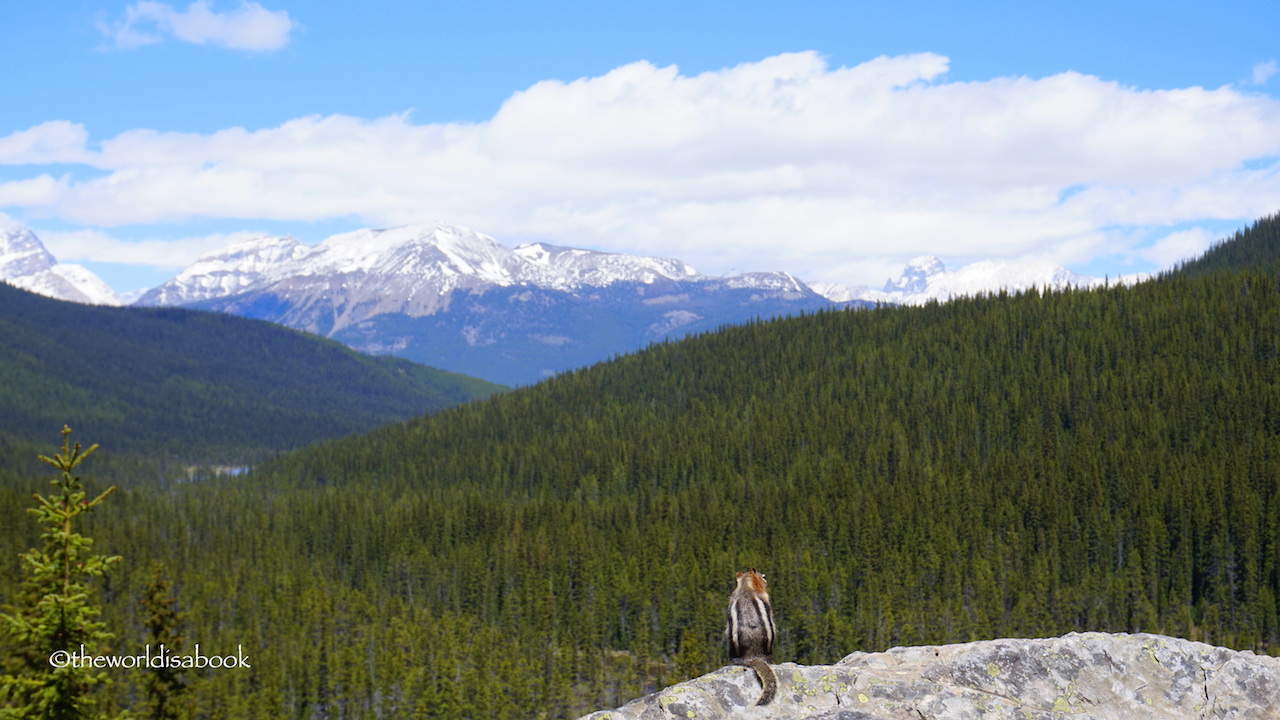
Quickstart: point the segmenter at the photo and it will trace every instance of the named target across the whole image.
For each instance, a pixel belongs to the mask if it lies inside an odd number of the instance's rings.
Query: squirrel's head
[[[745,586],[753,592],[757,594],[767,596],[767,582],[764,574],[757,571],[753,566],[748,571],[736,573],[736,579],[739,587]]]

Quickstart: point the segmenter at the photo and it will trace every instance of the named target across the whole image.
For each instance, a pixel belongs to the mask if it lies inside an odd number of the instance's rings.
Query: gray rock
[[[1280,717],[1280,659],[1154,634],[1074,633],[1051,639],[1006,639],[949,645],[895,648],[879,653],[856,652],[831,666],[775,665],[780,686],[774,703],[764,708],[753,707],[761,688],[750,668],[728,667],[636,700],[616,710],[591,713],[584,720],[656,720],[660,718],[800,718],[811,720],[1187,720],[1215,719],[1274,720]]]

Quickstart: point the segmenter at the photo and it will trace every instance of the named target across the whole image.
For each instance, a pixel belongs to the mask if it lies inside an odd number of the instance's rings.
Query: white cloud
[[[69,182],[66,178],[56,179],[46,173],[32,178],[0,183],[0,207],[8,206],[15,207],[42,208],[54,206],[63,201],[66,196]]]
[[[1136,252],[1156,229],[1207,218],[1256,218],[1280,207],[1280,101],[1230,88],[1145,91],[1077,73],[971,82],[947,82],[948,59],[930,54],[879,58],[853,67],[831,68],[816,53],[796,53],[693,76],[641,62],[572,82],[544,81],[512,96],[489,122],[470,124],[415,124],[407,113],[374,120],[346,116],[304,117],[264,129],[231,128],[208,134],[134,130],[91,145],[82,127],[49,123],[0,139],[0,164],[61,157],[96,169],[82,178],[44,176],[0,184],[0,205],[91,226],[169,222],[195,218],[314,220],[355,217],[374,226],[444,219],[512,242],[539,237],[566,244],[681,257],[705,272],[783,268],[810,279],[879,285],[888,259],[938,253],[952,264],[993,257],[1083,262],[1101,253]],[[879,258],[874,275],[848,276],[861,258]]]
[[[279,49],[288,43],[290,32],[296,27],[287,12],[267,10],[256,2],[242,2],[238,8],[227,12],[215,12],[206,0],[197,0],[181,11],[166,3],[149,0],[140,0],[127,7],[124,19],[113,23],[100,23],[99,28],[117,47],[127,49],[158,43],[170,37],[185,42],[202,45],[209,44],[244,50],[263,51]]]
[[[88,133],[82,125],[59,120],[46,122],[23,131],[19,131],[0,139],[0,164],[84,163],[93,160],[86,148]]]
[[[1265,84],[1280,71],[1280,65],[1278,65],[1276,60],[1273,59],[1268,61],[1255,65],[1252,71],[1251,83],[1255,85],[1261,85]]]
[[[90,229],[67,232],[42,230],[38,234],[45,247],[62,262],[98,262],[147,266],[162,271],[175,271],[184,268],[206,254],[237,242],[263,236],[261,232],[245,232],[214,234],[196,237],[132,240],[122,240],[100,230]]]
[[[1171,233],[1158,241],[1150,247],[1140,250],[1139,254],[1162,270],[1172,268],[1180,261],[1194,258],[1204,253],[1219,237],[1202,228],[1192,228],[1192,229]]]

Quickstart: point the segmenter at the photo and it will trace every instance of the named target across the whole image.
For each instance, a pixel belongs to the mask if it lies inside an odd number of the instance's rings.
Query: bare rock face
[[[854,653],[832,666],[803,666],[787,663],[775,666],[779,679],[778,697],[764,708],[753,707],[761,688],[750,668],[728,667],[632,702],[616,710],[591,713],[590,720],[656,720],[660,718],[799,718],[815,720],[1275,720],[1280,717],[1280,659],[1152,634],[1074,633],[1053,639],[1007,639],[950,645],[895,648],[879,653]]]

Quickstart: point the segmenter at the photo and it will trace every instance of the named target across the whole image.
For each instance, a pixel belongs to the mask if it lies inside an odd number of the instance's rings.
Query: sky
[[[0,223],[30,226],[59,261],[83,264],[122,293],[156,286],[204,254],[255,234],[291,235],[308,244],[358,228],[445,221],[489,235],[510,247],[529,242],[678,258],[710,276],[781,269],[806,281],[881,286],[915,256],[935,255],[953,269],[980,260],[1051,260],[1083,274],[1111,277],[1165,269],[1280,208],[1280,8],[1274,0],[1199,2],[791,2],[426,2],[51,0],[5,4],[0,11]]]

